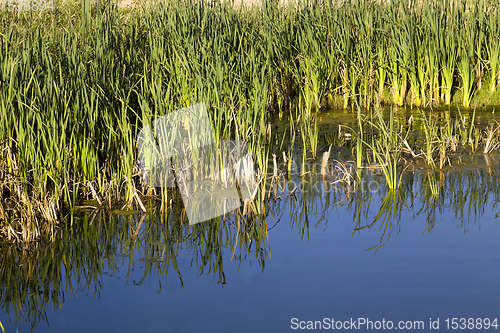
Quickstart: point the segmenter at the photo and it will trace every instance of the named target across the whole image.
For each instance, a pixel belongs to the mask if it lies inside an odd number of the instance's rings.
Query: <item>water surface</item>
[[[265,208],[265,218],[235,214],[191,226],[185,220],[180,199],[166,215],[155,208],[147,213],[128,214],[119,210],[88,212],[67,225],[54,243],[42,243],[25,249],[0,245],[0,320],[8,332],[236,332],[290,332],[302,321],[357,321],[359,317],[374,322],[392,321],[395,327],[401,321],[412,324],[419,320],[427,332],[431,321],[440,320],[440,331],[446,331],[446,318],[497,318],[500,305],[500,225],[498,221],[500,193],[499,154],[469,156],[466,164],[454,170],[431,172],[418,168],[404,174],[399,192],[390,192],[376,170],[364,170],[362,183],[355,188],[331,185],[333,178],[286,176],[280,179]],[[288,192],[297,187],[294,198]],[[359,331],[373,331],[362,325]]]

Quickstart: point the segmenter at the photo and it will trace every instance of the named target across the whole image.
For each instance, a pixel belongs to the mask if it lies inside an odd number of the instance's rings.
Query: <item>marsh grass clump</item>
[[[372,135],[370,140],[364,141],[364,143],[370,150],[373,156],[373,160],[377,162],[382,171],[387,182],[388,187],[392,190],[396,189],[399,185],[398,170],[403,143],[407,138],[409,132],[403,133],[403,126],[398,130],[393,111],[391,108],[389,120],[385,120],[380,109],[376,107],[375,112],[375,119],[372,119],[368,122],[372,130],[378,131],[378,135]]]
[[[421,110],[407,119],[401,115],[397,116],[393,108],[385,115],[380,108],[375,107],[369,112],[358,111],[357,117],[358,127],[341,126],[352,133],[352,139],[348,143],[339,141],[338,144],[347,146],[352,150],[351,158],[356,161],[357,169],[365,169],[378,170],[389,189],[394,190],[399,188],[405,171],[414,171],[419,169],[436,170],[451,170],[464,164],[462,156],[475,156],[478,152],[485,154],[497,152],[500,147],[500,124],[495,120],[491,120],[486,124],[478,125],[475,110],[469,113],[458,110],[457,112],[443,111],[438,112]]]
[[[487,154],[496,150],[500,147],[499,137],[500,125],[499,123],[495,121],[495,124],[489,124],[484,131],[484,135],[482,139],[483,139],[485,143],[484,145],[483,154]]]

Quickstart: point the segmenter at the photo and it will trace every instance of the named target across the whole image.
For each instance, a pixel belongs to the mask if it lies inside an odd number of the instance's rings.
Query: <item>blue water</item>
[[[392,321],[395,327],[401,321],[423,321],[425,331],[429,331],[429,321],[439,319],[440,331],[447,331],[445,319],[450,318],[488,318],[492,321],[500,315],[500,224],[493,204],[489,200],[483,215],[472,216],[472,220],[455,218],[451,205],[444,204],[431,231],[427,232],[427,213],[418,213],[421,203],[416,200],[413,207],[403,209],[401,219],[394,220],[389,241],[378,249],[383,232],[378,221],[372,228],[355,231],[352,212],[344,206],[330,207],[326,214],[328,221],[320,221],[321,206],[316,213],[308,212],[309,227],[301,235],[304,222],[291,226],[290,198],[276,210],[283,216],[268,233],[269,241],[263,268],[253,251],[240,261],[233,259],[230,246],[222,248],[225,284],[218,283],[219,275],[208,272],[208,267],[202,274],[198,271],[192,249],[179,250],[178,261],[182,281],[171,266],[167,275],[152,271],[145,273],[146,264],[142,261],[144,242],[136,243],[135,258],[130,262],[128,256],[112,258],[115,269],[105,268],[100,278],[87,287],[65,295],[66,300],[59,309],[46,308],[46,322],[37,323],[33,332],[292,332],[299,325],[306,326],[308,321],[358,321],[359,317],[372,321]],[[17,319],[13,313],[6,314],[4,309],[0,314],[0,320],[8,332],[30,332],[31,323],[7,325]],[[371,203],[365,224],[371,224],[383,200],[377,197]],[[267,218],[268,227],[274,225],[279,215]],[[356,331],[377,331],[358,325]],[[109,267],[108,259],[102,258],[103,267]]]

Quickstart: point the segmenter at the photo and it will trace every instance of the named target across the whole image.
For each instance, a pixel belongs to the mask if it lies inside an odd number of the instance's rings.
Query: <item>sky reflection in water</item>
[[[141,217],[101,213],[76,223],[71,233],[68,229],[57,244],[42,246],[24,254],[19,250],[2,247],[0,291],[2,310],[0,319],[8,332],[29,332],[34,325],[34,332],[200,332],[291,332],[291,319],[308,320],[367,318],[371,320],[423,320],[428,330],[429,320],[440,318],[441,330],[446,328],[444,320],[449,317],[494,319],[500,307],[500,287],[498,283],[500,256],[500,226],[496,217],[500,196],[498,156],[491,156],[489,168],[431,175],[421,172],[405,175],[402,193],[388,196],[382,181],[379,192],[364,191],[360,188],[343,201],[344,192],[330,192],[329,196],[299,190],[295,201],[283,195],[281,201],[271,201],[266,220],[241,219],[237,242],[237,218],[207,222],[192,226],[175,222],[164,223],[160,214]],[[440,195],[433,197],[429,189],[429,177],[435,177],[440,183]],[[178,212],[170,215],[168,221],[178,221]],[[18,319],[26,323],[8,325]],[[18,264],[12,264],[14,256],[18,257]],[[24,312],[16,315],[22,305]]]

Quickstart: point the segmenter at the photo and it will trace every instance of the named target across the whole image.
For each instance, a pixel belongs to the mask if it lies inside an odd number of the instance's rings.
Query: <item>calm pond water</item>
[[[404,174],[400,191],[391,193],[375,170],[364,170],[364,182],[350,191],[313,177],[281,179],[277,194],[282,186],[286,190],[278,200],[271,199],[263,219],[233,216],[213,220],[191,226],[183,221],[180,203],[166,216],[158,212],[126,215],[123,211],[89,213],[62,232],[56,242],[25,250],[1,246],[0,268],[0,319],[7,332],[207,332],[289,332],[308,325],[307,321],[321,321],[323,330],[336,321],[354,321],[358,331],[387,331],[391,324],[396,328],[401,324],[429,332],[431,320],[436,331],[448,331],[446,319],[452,326],[452,318],[459,318],[490,320],[490,330],[494,330],[500,316],[500,210],[497,205],[500,199],[500,154],[470,156],[470,161],[457,170],[431,173],[418,169]],[[431,184],[436,184],[440,194],[433,195]],[[297,185],[295,198],[287,194]]]

